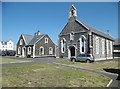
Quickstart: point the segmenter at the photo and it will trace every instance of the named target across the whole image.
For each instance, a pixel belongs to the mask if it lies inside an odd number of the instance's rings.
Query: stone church
[[[32,58],[37,57],[55,57],[55,45],[51,39],[47,34],[41,34],[39,31],[37,32],[33,35],[25,34],[21,34],[21,35],[17,43],[16,50],[16,56],[21,57],[34,57]]]
[[[87,25],[83,23],[77,19],[77,10],[73,4],[70,9],[68,22],[67,23],[63,29],[60,33],[58,37],[59,37],[58,41],[59,57],[62,58],[70,58],[72,56],[77,56],[79,54],[89,54],[93,55],[93,56],[96,62],[96,60],[104,60],[109,59],[113,57],[113,45],[114,39],[109,35],[97,30],[94,28]]]

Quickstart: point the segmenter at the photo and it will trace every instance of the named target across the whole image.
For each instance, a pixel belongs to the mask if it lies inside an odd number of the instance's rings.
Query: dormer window
[[[70,35],[70,41],[73,41],[74,39],[74,32],[71,32]]]
[[[23,43],[23,40],[21,38],[20,40],[20,45],[24,44]]]
[[[46,45],[48,42],[48,38],[46,36],[45,41]]]

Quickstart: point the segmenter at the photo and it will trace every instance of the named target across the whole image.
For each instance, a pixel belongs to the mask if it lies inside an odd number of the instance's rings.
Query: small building
[[[115,38],[114,46],[113,57],[116,58],[120,58],[120,38],[116,39]]]
[[[17,43],[16,49],[17,55],[17,56],[22,57],[34,57],[32,58],[37,57],[44,57],[48,56],[46,57],[50,56],[55,57],[55,45],[51,39],[47,34],[41,34],[38,30],[38,32],[33,35],[35,36],[26,34],[21,34],[21,35]]]
[[[59,57],[68,58],[68,59],[72,56],[76,56],[80,54],[90,54],[94,56],[95,60],[95,61],[100,60],[104,60],[113,58],[113,43],[114,39],[109,35],[102,32],[98,30],[97,30],[94,28],[83,23],[77,19],[77,10],[73,4],[70,9],[68,22],[67,23],[60,33],[58,37],[59,37],[58,41],[59,53]]]
[[[14,50],[14,43],[10,40],[8,41],[0,41],[0,51],[3,51]]]

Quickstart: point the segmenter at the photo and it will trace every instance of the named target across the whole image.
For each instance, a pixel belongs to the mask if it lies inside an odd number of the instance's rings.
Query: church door
[[[76,52],[74,51],[76,51],[74,46],[70,46],[68,52],[68,58],[69,58],[76,55]]]

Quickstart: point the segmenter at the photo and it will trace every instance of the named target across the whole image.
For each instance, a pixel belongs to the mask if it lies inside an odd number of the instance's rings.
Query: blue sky
[[[6,41],[11,39],[16,44],[21,34],[29,34],[33,35],[35,32],[39,30],[42,34],[48,34],[56,45],[57,43],[58,36],[61,31],[68,21],[69,11],[72,3],[68,2],[25,2],[3,2],[2,5],[2,38],[5,42]],[[116,2],[76,2],[74,4],[77,9],[77,16],[80,21],[97,29],[100,31],[107,33],[107,30],[109,30],[109,33],[112,37],[117,38],[118,38],[118,3]]]

